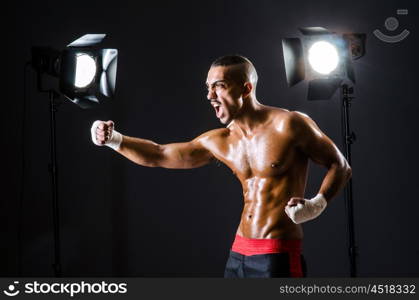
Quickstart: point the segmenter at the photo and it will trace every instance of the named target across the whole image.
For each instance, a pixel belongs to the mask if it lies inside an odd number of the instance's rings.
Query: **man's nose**
[[[208,100],[212,100],[217,98],[217,96],[213,89],[208,89],[207,98]]]

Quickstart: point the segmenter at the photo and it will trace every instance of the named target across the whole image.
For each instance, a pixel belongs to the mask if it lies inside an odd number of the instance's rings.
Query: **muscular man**
[[[261,104],[256,98],[257,74],[253,64],[246,58],[235,55],[221,57],[213,62],[207,76],[208,100],[214,108],[216,116],[227,127],[208,131],[188,142],[165,144],[159,144],[149,140],[125,136],[114,130],[114,122],[96,121],[91,128],[93,142],[97,145],[107,145],[132,161],[142,166],[178,169],[196,168],[205,165],[215,158],[227,165],[240,180],[243,190],[244,207],[225,271],[225,277],[298,277],[305,276],[305,261],[301,254],[301,244],[303,233],[300,223],[317,217],[325,208],[327,204],[339,191],[351,176],[351,170],[346,160],[334,144],[306,114]],[[309,159],[326,167],[327,171],[317,195],[311,199],[304,199]]]

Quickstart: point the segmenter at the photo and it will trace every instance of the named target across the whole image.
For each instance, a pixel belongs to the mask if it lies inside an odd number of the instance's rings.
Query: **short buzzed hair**
[[[254,66],[250,60],[244,56],[235,54],[236,55],[227,55],[220,57],[213,61],[210,67],[225,66],[234,66],[243,65],[245,66],[244,70],[240,70],[240,79],[244,82],[250,82],[253,84],[254,92],[255,92],[258,79],[258,75]]]
[[[250,59],[249,61],[246,57],[239,55],[226,55],[216,59],[211,65],[212,67],[219,66],[228,66],[235,65],[239,64],[250,63]]]

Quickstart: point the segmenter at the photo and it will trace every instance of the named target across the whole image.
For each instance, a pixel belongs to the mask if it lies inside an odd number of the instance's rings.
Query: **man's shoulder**
[[[272,106],[264,105],[263,108],[265,110],[272,114],[279,115],[285,115],[290,112],[288,109]]]
[[[313,122],[313,120],[306,114],[302,112],[298,111],[290,111],[289,114],[289,118],[291,122],[295,125],[301,124],[301,125]]]
[[[305,135],[310,134],[314,132],[320,132],[320,131],[316,123],[306,114],[300,111],[294,111],[278,108],[280,109],[273,109],[272,112],[271,124],[279,134],[284,135],[284,134],[291,138],[296,139],[304,138]]]
[[[217,128],[204,132],[196,139],[202,142],[206,141],[210,141],[218,139],[227,137],[230,133],[230,130],[227,128]]]
[[[210,130],[201,134],[201,135],[194,139],[193,143],[200,146],[198,147],[203,147],[212,152],[226,145],[226,140],[230,134],[230,130],[227,128],[218,128],[216,129]]]
[[[310,117],[306,114],[302,112],[298,111],[293,111],[282,108],[274,107],[268,107],[269,110],[275,123],[280,122],[284,124],[284,123],[293,126],[300,124],[304,124],[304,123],[312,121]]]

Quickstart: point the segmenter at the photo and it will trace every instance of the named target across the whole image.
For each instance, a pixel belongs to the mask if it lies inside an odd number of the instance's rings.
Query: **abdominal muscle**
[[[259,177],[255,176],[242,181],[244,200],[244,205],[239,226],[237,232],[241,237],[260,239],[303,239],[303,232],[301,226],[292,222],[286,214],[284,210],[287,203],[291,197],[303,197],[304,193],[304,184],[299,184],[298,180],[293,180],[288,176],[282,176],[280,178]]]

